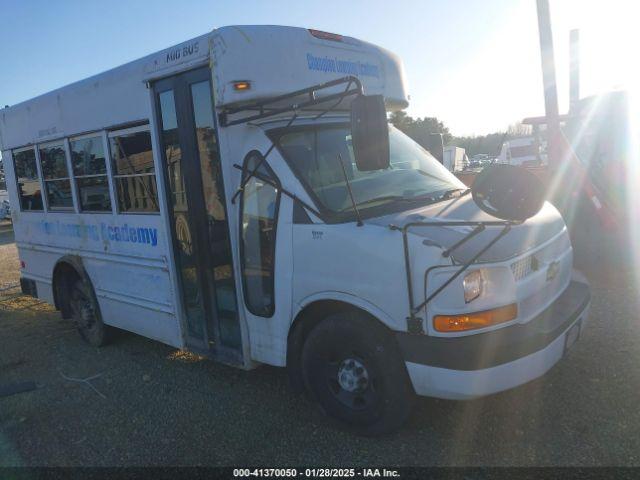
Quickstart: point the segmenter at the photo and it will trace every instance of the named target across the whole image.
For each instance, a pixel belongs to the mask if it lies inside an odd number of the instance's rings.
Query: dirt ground
[[[0,397],[0,466],[259,465],[263,466],[428,465],[640,465],[640,410],[638,406],[640,387],[640,328],[638,320],[638,293],[632,268],[607,273],[595,266],[588,272],[593,288],[592,319],[569,355],[543,378],[511,391],[478,400],[459,402],[420,399],[408,425],[397,434],[379,438],[359,438],[332,425],[306,397],[292,394],[283,370],[267,367],[246,372],[223,366],[141,337],[123,333],[114,344],[98,350],[83,343],[72,325],[46,304],[19,295],[17,250],[7,226],[0,225],[0,386],[34,381],[35,390]]]

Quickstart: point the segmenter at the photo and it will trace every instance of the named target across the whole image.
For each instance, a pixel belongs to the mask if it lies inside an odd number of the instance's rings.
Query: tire
[[[392,432],[401,427],[410,415],[414,394],[398,348],[386,332],[364,315],[356,312],[344,312],[331,315],[319,323],[310,333],[303,347],[301,363],[305,386],[327,415],[342,422],[358,433],[365,435],[378,435]]]
[[[72,318],[83,340],[95,347],[100,347],[109,343],[113,337],[113,328],[106,325],[102,322],[100,311],[95,299],[91,286],[82,280],[78,279],[72,284],[69,295],[69,307]]]

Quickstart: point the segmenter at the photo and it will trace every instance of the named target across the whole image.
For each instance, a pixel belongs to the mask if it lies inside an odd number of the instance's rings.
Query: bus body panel
[[[408,106],[403,67],[399,58],[392,53],[379,47],[354,38],[342,36],[340,40],[329,40],[317,37],[305,28],[263,26],[224,26],[211,34],[213,70],[216,81],[216,102],[218,106],[235,104],[277,96],[346,76],[356,76],[362,82],[366,95],[383,94],[389,109],[400,109]],[[250,81],[250,89],[240,91],[233,88],[234,81]],[[345,86],[339,86],[332,90],[321,92],[319,96],[340,91]],[[338,107],[343,109],[349,106],[346,98]],[[274,52],[286,52],[286,54],[274,54]]]
[[[169,263],[167,257],[167,240],[160,215],[144,215],[116,216],[108,214],[78,215],[71,213],[52,212],[45,214],[15,211],[13,214],[15,236],[21,260],[25,263],[21,275],[37,282],[39,298],[53,303],[52,276],[57,262],[66,255],[76,255],[82,259],[83,265],[91,280],[106,324],[128,330],[176,346],[183,345],[174,304],[174,290],[169,274]]]
[[[294,27],[252,26],[223,28],[34,99],[0,111],[0,146],[4,159],[19,257],[24,263],[22,277],[35,281],[39,298],[54,303],[52,277],[56,265],[65,255],[79,257],[92,283],[105,323],[178,347],[188,346],[185,310],[180,292],[185,280],[179,280],[171,223],[166,200],[171,185],[166,185],[158,117],[155,81],[208,65],[216,112],[223,113],[225,107],[289,92],[353,74],[361,80],[365,94],[383,94],[389,110],[405,107],[408,103],[400,59],[380,48],[349,37],[332,38]],[[307,210],[310,223],[293,223],[294,196],[309,205],[318,206],[277,149],[271,150],[267,160],[281,188],[278,196],[274,274],[274,313],[268,317],[249,312],[242,280],[241,219],[241,171],[246,155],[254,149],[265,154],[271,147],[268,122],[222,127],[215,121],[224,189],[243,357],[236,366],[250,368],[261,362],[284,367],[287,362],[287,340],[294,319],[309,305],[322,300],[337,301],[364,310],[394,333],[450,345],[454,341],[517,327],[559,296],[569,278],[572,252],[548,257],[517,287],[514,266],[538,253],[550,230],[540,228],[548,216],[550,224],[558,224],[559,213],[548,209],[514,230],[522,236],[542,232],[535,245],[493,248],[480,268],[499,268],[510,285],[500,281],[486,288],[502,290],[466,306],[460,276],[426,310],[424,303],[414,313],[409,311],[408,286],[412,287],[418,304],[446,280],[433,267],[460,268],[458,257],[494,233],[490,230],[461,246],[450,256],[442,256],[446,239],[452,246],[452,235],[410,232],[405,252],[401,233],[388,227],[449,217],[453,220],[486,219],[468,197],[436,201],[432,207],[367,219],[362,227],[355,222],[329,223]],[[79,213],[78,197],[73,186],[73,211],[22,211],[11,149],[64,139],[67,156],[70,137],[94,131],[105,139],[108,131],[141,123],[149,123],[159,207],[157,214],[122,214],[115,205],[108,214]],[[558,360],[559,339],[532,360],[525,356],[496,370],[473,375],[454,369],[444,372],[403,357],[416,392],[455,399],[489,393],[520,384],[542,373]],[[531,298],[529,311],[511,325],[497,325],[494,331],[437,334],[430,324],[434,313],[466,313],[476,305],[491,308],[498,298],[506,303]],[[426,335],[407,334],[407,318],[413,315],[421,319]],[[115,199],[115,181],[109,166],[108,175],[112,204]],[[237,91],[232,86],[237,80],[251,83],[249,90]],[[405,253],[413,274],[407,279]],[[511,251],[508,259],[489,255]],[[346,124],[349,118],[343,113],[337,122]],[[461,356],[449,349],[449,358]],[[409,355],[423,355],[419,348]],[[45,184],[38,166],[41,187]],[[303,118],[301,123],[319,121]],[[457,234],[470,233],[464,227]],[[348,101],[339,106],[346,111]],[[541,287],[543,276],[547,291]]]
[[[55,139],[104,129],[140,121],[148,121],[151,117],[151,109],[146,82],[155,76],[167,75],[189,67],[189,62],[197,61],[202,62],[208,60],[208,34],[199,37],[47,93],[4,109],[0,110],[0,150],[6,150]],[[197,52],[191,55],[176,57],[175,51],[181,51],[193,44],[199,45]]]
[[[233,203],[232,199],[241,182],[242,172],[236,166],[241,167],[247,154],[253,151],[266,152],[272,144],[260,127],[249,125],[238,125],[219,130],[220,149],[223,160],[222,165],[226,183],[230,187],[225,189],[231,242],[234,258],[234,270],[237,286],[239,310],[246,333],[244,343],[246,350],[246,357],[258,362],[279,366],[285,366],[287,335],[291,320],[291,294],[293,278],[292,259],[292,231],[291,227],[292,209],[292,200],[284,195],[280,195],[276,233],[275,276],[275,310],[271,318],[254,315],[246,308],[245,295],[242,279],[240,243],[240,194]],[[289,186],[292,180],[284,162],[278,162],[279,154],[274,149],[267,160],[281,184]],[[255,366],[249,362],[248,367]],[[304,196],[302,189],[299,195]]]

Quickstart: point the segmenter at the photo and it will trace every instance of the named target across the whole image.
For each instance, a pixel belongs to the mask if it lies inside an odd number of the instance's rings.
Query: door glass
[[[256,174],[248,180],[243,190],[241,235],[242,249],[242,277],[245,295],[245,301],[250,312],[256,315],[267,317],[272,316],[275,308],[274,301],[274,280],[276,229],[276,224],[278,205],[278,191],[274,186],[264,181],[263,178],[270,179],[275,183],[275,179],[266,166],[261,154],[250,154],[245,161],[244,172],[252,172],[260,161],[260,179]]]
[[[171,203],[172,215],[177,242],[175,254],[176,260],[176,267],[181,278],[183,301],[186,312],[188,333],[193,338],[204,339],[203,327],[205,318],[198,278],[196,255],[194,251],[192,230],[190,226],[189,215],[185,190],[185,183],[181,168],[182,152],[179,140],[176,111],[173,90],[168,90],[159,94],[162,125],[162,139],[165,150],[165,157],[169,183],[168,187]]]
[[[228,225],[225,207],[225,201],[220,158],[215,129],[212,104],[211,88],[209,81],[191,84],[191,94],[196,132],[197,150],[199,154],[202,183],[212,261],[212,276],[215,290],[216,306],[220,329],[220,339],[223,344],[236,347],[240,346],[240,334],[237,316],[237,308]]]

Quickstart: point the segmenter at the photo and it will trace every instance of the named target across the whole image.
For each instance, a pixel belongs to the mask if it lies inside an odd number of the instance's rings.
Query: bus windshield
[[[466,190],[465,185],[443,166],[427,151],[393,126],[389,126],[390,140],[390,165],[387,169],[364,172],[357,169],[352,151],[350,127],[346,124],[294,127],[278,133],[277,144],[286,161],[315,199],[325,211],[336,214],[351,213],[353,208],[340,161],[342,161],[353,192],[354,200],[360,210],[388,205],[424,204],[438,201],[457,191]]]

